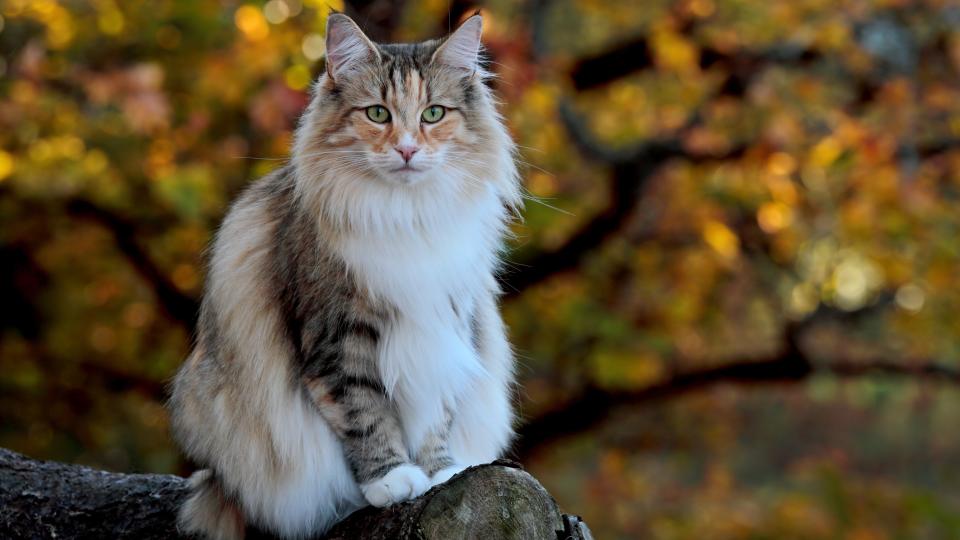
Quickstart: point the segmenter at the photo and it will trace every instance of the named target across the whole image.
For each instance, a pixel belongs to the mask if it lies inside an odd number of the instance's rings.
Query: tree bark
[[[11,451],[0,448],[0,539],[76,538],[128,538],[141,540],[183,538],[176,529],[175,518],[178,507],[188,493],[185,478],[172,475],[110,473],[81,466],[33,460]],[[372,540],[401,539],[498,539],[589,540],[590,532],[578,517],[561,514],[556,503],[543,486],[516,464],[508,461],[498,461],[490,464],[473,467],[416,499],[384,509],[369,507],[356,512],[334,527],[324,538]],[[249,531],[248,538],[272,538],[258,531]]]

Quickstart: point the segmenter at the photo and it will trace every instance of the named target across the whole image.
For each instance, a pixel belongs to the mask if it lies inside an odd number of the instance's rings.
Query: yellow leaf
[[[269,27],[263,13],[256,7],[252,5],[244,5],[237,9],[234,19],[237,27],[248,40],[253,41],[261,41],[269,35]]]
[[[757,216],[758,223],[763,230],[769,234],[775,233],[790,225],[793,220],[793,212],[791,208],[781,202],[769,202],[764,204],[758,209]]]
[[[821,167],[825,167],[833,163],[836,159],[842,153],[843,149],[838,140],[832,136],[828,136],[815,145],[811,151],[810,156],[810,160],[812,164]]]
[[[663,29],[653,32],[653,47],[658,64],[669,70],[681,72],[696,71],[699,67],[699,51],[697,47],[683,36],[669,29]]]
[[[284,79],[288,87],[299,91],[305,89],[309,84],[311,80],[311,75],[309,69],[305,66],[301,64],[295,64],[287,69],[284,74]]]
[[[7,152],[0,150],[0,181],[4,180],[11,175],[14,169],[15,161],[13,155]]]
[[[704,224],[702,232],[703,237],[707,244],[719,254],[725,258],[731,259],[737,256],[739,249],[739,239],[727,226],[717,221],[711,220]]]
[[[769,157],[767,164],[767,170],[773,174],[784,176],[790,175],[796,168],[796,161],[792,155],[784,152],[776,152]]]

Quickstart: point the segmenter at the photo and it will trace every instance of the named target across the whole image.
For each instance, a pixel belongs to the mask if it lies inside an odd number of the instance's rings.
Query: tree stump
[[[109,473],[81,466],[33,460],[11,451],[0,448],[0,538],[21,539],[68,538],[128,538],[142,540],[182,538],[175,526],[176,510],[188,493],[185,478],[171,475]],[[554,500],[539,482],[511,461],[498,461],[491,464],[472,467],[414,500],[382,509],[368,507],[355,512],[330,530],[324,538],[369,540],[406,539],[414,540],[453,539],[590,540],[590,532],[578,517],[561,514]],[[251,529],[247,538],[272,538]]]

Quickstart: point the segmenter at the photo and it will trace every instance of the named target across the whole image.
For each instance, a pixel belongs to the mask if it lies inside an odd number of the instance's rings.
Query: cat
[[[522,206],[513,144],[497,112],[480,56],[482,19],[478,12],[445,39],[413,44],[375,44],[344,14],[332,13],[326,28],[326,69],[312,87],[312,99],[296,129],[290,163],[249,186],[231,207],[213,241],[194,348],[174,378],[169,406],[173,436],[192,460],[204,467],[190,478],[191,491],[177,518],[181,531],[211,538],[242,538],[248,525],[287,538],[312,538],[363,505],[385,506],[413,498],[469,466],[498,459],[512,438],[513,357],[498,307],[499,287],[495,278],[508,227]]]

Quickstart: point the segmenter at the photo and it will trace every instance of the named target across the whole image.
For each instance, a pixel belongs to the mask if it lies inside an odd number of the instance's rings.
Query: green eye
[[[374,122],[379,123],[387,123],[390,119],[390,113],[385,107],[378,105],[367,107],[366,112],[368,118]]]
[[[422,114],[422,120],[428,123],[434,123],[440,120],[444,116],[445,112],[445,108],[441,106],[437,105],[433,105],[424,110]]]

